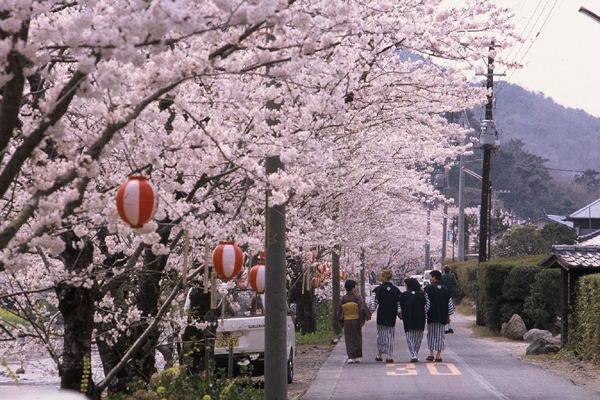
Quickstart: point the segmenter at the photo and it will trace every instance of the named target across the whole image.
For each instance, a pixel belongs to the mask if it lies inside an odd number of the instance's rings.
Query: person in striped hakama
[[[345,287],[347,294],[342,297],[337,307],[336,314],[337,319],[344,330],[344,335],[349,364],[359,363],[362,356],[362,327],[366,321],[371,319],[371,313],[363,298],[357,292],[357,282],[349,279],[345,281]]]
[[[404,280],[406,291],[401,294],[400,299],[401,312],[398,316],[403,322],[406,339],[408,348],[411,355],[411,362],[419,362],[418,354],[421,344],[425,327],[426,319],[426,314],[430,307],[430,303],[427,294],[422,291],[421,286],[418,280],[414,278],[408,278]]]
[[[442,362],[441,353],[445,346],[445,325],[451,322],[451,315],[455,312],[455,307],[450,290],[441,284],[441,272],[437,270],[432,270],[429,278],[430,284],[425,287],[425,293],[429,296],[430,307],[427,313],[427,338],[430,354],[427,358],[427,361],[431,361]]]
[[[400,311],[400,291],[391,281],[393,274],[391,270],[384,270],[380,272],[380,279],[382,283],[374,291],[369,303],[370,312],[374,312],[377,308],[377,344],[378,352],[375,361],[383,361],[382,355],[386,353],[386,363],[394,363],[392,356],[395,327],[397,315]]]

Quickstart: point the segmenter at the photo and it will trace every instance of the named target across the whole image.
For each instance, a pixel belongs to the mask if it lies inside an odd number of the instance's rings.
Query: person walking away
[[[419,362],[418,353],[420,349],[426,322],[426,314],[430,307],[430,303],[427,294],[422,291],[420,282],[414,278],[407,278],[404,280],[406,291],[401,293],[400,300],[401,311],[398,316],[403,322],[407,345],[411,356],[411,362]]]
[[[451,271],[450,266],[447,265],[443,267],[444,273],[442,274],[441,283],[450,290],[453,301],[458,295],[458,288],[457,279],[455,275]],[[450,323],[449,322],[445,330],[445,334],[450,334],[454,333]]]
[[[378,352],[375,361],[383,361],[382,355],[386,353],[386,363],[393,363],[393,345],[397,315],[400,311],[400,290],[394,285],[391,282],[393,275],[392,270],[382,270],[380,273],[381,284],[375,288],[369,303],[369,307],[372,314],[377,308],[377,315],[376,319],[377,325],[377,344]]]
[[[442,362],[441,353],[445,345],[445,333],[444,326],[452,321],[450,316],[455,312],[455,307],[451,295],[450,290],[441,284],[441,272],[437,270],[432,270],[429,280],[431,284],[424,288],[430,302],[430,307],[427,313],[427,338],[430,354],[427,358],[427,361],[431,361]],[[434,351],[436,353],[434,358]]]
[[[344,285],[347,292],[340,300],[336,312],[337,319],[344,330],[345,341],[349,364],[359,363],[363,356],[362,351],[362,327],[366,321],[371,319],[371,313],[364,299],[357,292],[357,282],[353,280],[346,280]]]

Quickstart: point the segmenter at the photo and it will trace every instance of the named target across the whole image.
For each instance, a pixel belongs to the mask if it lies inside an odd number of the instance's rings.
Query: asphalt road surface
[[[446,348],[442,354],[443,362],[426,362],[425,358],[429,355],[425,333],[419,355],[420,362],[411,364],[401,320],[397,323],[394,346],[393,365],[375,361],[376,349],[376,324],[374,320],[367,322],[363,328],[363,358],[360,364],[348,364],[343,338],[323,365],[307,393],[303,396],[301,400],[350,399],[412,399],[479,400],[494,399],[585,400],[600,399],[600,393],[574,385],[571,381],[511,356],[504,345],[471,336],[472,318],[454,314],[452,325],[455,333],[446,335]]]

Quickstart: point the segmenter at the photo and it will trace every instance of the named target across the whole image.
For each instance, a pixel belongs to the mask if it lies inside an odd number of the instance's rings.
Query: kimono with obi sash
[[[362,358],[362,327],[366,321],[371,319],[371,313],[364,299],[358,294],[354,292],[349,292],[341,298],[336,313],[339,323],[343,327],[347,353],[349,359]]]

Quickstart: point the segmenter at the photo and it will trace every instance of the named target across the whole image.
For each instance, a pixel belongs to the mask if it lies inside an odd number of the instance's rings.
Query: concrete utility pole
[[[494,41],[490,46],[490,55],[488,59],[487,79],[486,88],[491,92],[487,95],[488,100],[485,111],[485,119],[481,125],[481,131],[480,142],[483,154],[482,189],[480,219],[479,254],[479,262],[484,262],[488,260],[487,248],[488,244],[489,214],[489,209],[491,186],[490,176],[491,166],[491,154],[496,145],[497,133],[493,119],[493,65],[494,59],[492,55],[494,48]]]
[[[265,381],[265,400],[287,400],[287,326],[286,321],[287,307],[286,284],[286,245],[285,204],[273,206],[267,203],[265,264],[266,268],[265,281],[265,363],[264,377]],[[280,160],[279,156],[265,158],[265,172],[267,176],[284,169],[284,165]]]
[[[458,214],[457,241],[457,257],[459,262],[465,261],[465,244],[464,239],[465,235],[464,212],[464,174],[463,167],[464,161],[464,157],[461,153],[459,160],[459,181],[458,206],[459,210]]]
[[[443,215],[442,239],[441,260],[441,264],[442,268],[443,268],[447,252],[448,225],[447,222],[448,204],[446,200],[444,200]],[[444,188],[443,186],[444,199],[447,199],[448,190],[449,172],[446,168],[444,175]]]
[[[429,202],[427,205],[427,218],[426,233],[425,254],[425,270],[429,270],[431,269],[430,260],[430,243],[429,239],[430,233],[430,223],[431,205]]]
[[[364,249],[365,248],[361,249],[361,253],[360,258],[361,262],[360,279],[361,293],[360,293],[364,300],[365,297],[366,299],[365,277],[365,254]]]
[[[339,244],[334,246],[334,249],[332,253],[332,307],[334,311],[333,314],[333,322],[332,320],[334,334],[338,335],[342,333],[342,329],[336,317],[335,312],[336,311],[340,301],[340,261],[341,247]]]

